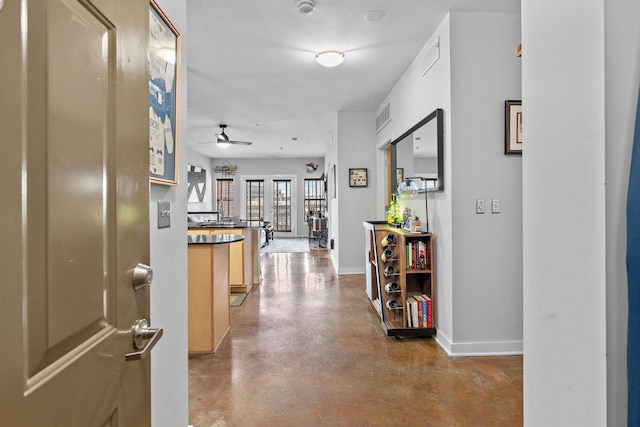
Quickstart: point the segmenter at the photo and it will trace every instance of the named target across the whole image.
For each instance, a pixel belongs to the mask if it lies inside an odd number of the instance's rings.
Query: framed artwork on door
[[[150,143],[149,147],[150,163],[150,181],[157,184],[170,185],[178,185],[178,167],[179,104],[180,34],[154,0],[151,0],[149,14],[149,50],[148,54],[149,70],[149,90],[150,104],[149,109]]]

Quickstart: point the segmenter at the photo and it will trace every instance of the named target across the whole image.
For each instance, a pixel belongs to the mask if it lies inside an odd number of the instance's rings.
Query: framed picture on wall
[[[178,185],[178,170],[179,99],[180,41],[180,34],[154,0],[151,0],[149,14],[149,42],[148,53],[149,75],[149,129],[150,179],[151,183],[167,185]]]
[[[349,187],[367,187],[368,183],[367,179],[367,168],[349,168]]]
[[[335,165],[331,165],[329,168],[329,173],[328,173],[326,182],[327,186],[327,197],[330,199],[335,199],[336,197],[336,172]]]
[[[522,104],[520,100],[507,100],[505,103],[505,154],[522,154],[523,131],[522,128],[523,123],[522,120]]]
[[[187,165],[188,191],[188,203],[203,203],[205,200],[207,190],[206,183],[206,170],[200,167],[189,165]]]

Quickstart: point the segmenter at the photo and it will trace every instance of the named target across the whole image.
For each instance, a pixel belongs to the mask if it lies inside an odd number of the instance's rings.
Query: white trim
[[[377,178],[377,187],[376,191],[377,203],[376,205],[378,210],[375,214],[375,218],[370,219],[386,219],[386,207],[389,202],[387,194],[387,155],[386,151],[391,142],[391,139],[389,139],[379,146],[376,155],[376,160],[378,171],[384,171],[381,173],[376,174]]]
[[[494,356],[517,355],[523,355],[523,341],[504,341],[482,342],[476,342],[454,343],[438,330],[435,339],[440,346],[448,355],[453,357],[460,356]]]
[[[352,268],[341,268],[339,269],[337,274],[340,275],[350,275],[361,274],[365,274],[365,270],[361,268],[358,268],[354,267]]]

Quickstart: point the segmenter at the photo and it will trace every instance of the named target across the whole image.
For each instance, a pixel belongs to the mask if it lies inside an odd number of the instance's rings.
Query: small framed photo
[[[505,155],[512,154],[522,154],[523,129],[522,128],[523,124],[522,119],[522,104],[520,100],[507,100],[505,103]]]
[[[396,171],[396,183],[401,183],[404,179],[404,168],[397,168]]]
[[[367,187],[368,183],[367,176],[367,168],[349,168],[349,187]]]

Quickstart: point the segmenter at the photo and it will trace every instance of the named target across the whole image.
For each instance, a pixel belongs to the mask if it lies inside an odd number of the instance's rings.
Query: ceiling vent
[[[313,13],[315,9],[316,4],[315,0],[300,0],[297,2],[297,6],[300,14],[307,15],[309,15]]]
[[[383,108],[382,110],[376,118],[376,133],[377,133],[391,120],[390,113],[390,103],[387,103]]]

